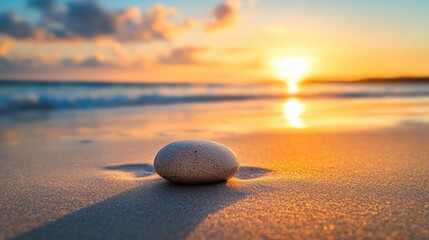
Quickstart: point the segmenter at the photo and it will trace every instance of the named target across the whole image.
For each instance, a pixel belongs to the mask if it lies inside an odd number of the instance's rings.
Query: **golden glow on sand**
[[[310,61],[308,59],[295,57],[290,57],[286,58],[273,59],[272,63],[277,70],[279,77],[283,79],[287,82],[288,88],[288,92],[291,94],[296,94],[299,90],[298,86],[300,81],[302,81],[304,77],[308,74],[308,70],[310,65]]]
[[[293,128],[306,128],[307,126],[304,121],[303,122],[302,116],[306,109],[306,106],[295,98],[292,98],[285,102],[283,106],[283,110],[284,118],[288,121],[288,125]]]

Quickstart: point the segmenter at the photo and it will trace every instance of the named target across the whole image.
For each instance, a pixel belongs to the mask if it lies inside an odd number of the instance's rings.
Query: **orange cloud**
[[[142,14],[140,8],[136,6],[133,6],[125,10],[121,11],[117,14],[116,20],[119,25],[129,23],[137,23],[141,22],[142,16]]]
[[[115,10],[107,9],[97,1],[71,1],[61,2],[57,0],[27,0],[27,7],[39,12],[41,17],[39,22],[31,23],[22,19],[14,12],[0,12],[0,35],[5,35],[17,40],[44,41],[69,41],[78,39],[89,40],[101,38],[108,38],[124,42],[131,41],[167,41],[172,40],[181,34],[190,30],[197,25],[204,27],[209,32],[219,30],[231,26],[237,21],[241,4],[241,0],[229,0],[216,7],[213,13],[213,19],[210,21],[187,18],[183,19],[175,8],[158,4],[143,12],[139,7],[135,6],[122,10]],[[253,5],[253,0],[248,0],[248,6]],[[205,22],[201,26],[199,22]]]
[[[209,60],[201,60],[201,54],[208,50],[207,48],[191,46],[187,47],[171,48],[171,45],[165,45],[164,54],[158,54],[164,50],[143,52],[150,46],[137,43],[165,42],[174,41],[183,34],[197,27],[209,31],[213,31],[232,26],[237,21],[241,4],[239,0],[228,1],[221,4],[214,9],[212,19],[196,19],[183,17],[174,7],[170,7],[159,4],[144,10],[137,6],[119,10],[108,9],[98,1],[89,1],[27,0],[27,6],[41,14],[40,21],[33,23],[20,18],[14,12],[0,13],[0,56],[8,54],[13,46],[29,45],[34,44],[33,49],[47,42],[61,45],[61,49],[78,46],[74,43],[95,44],[96,49],[84,52],[78,57],[73,56],[73,51],[58,52],[61,56],[53,56],[53,52],[43,51],[37,57],[34,51],[25,51],[21,48],[16,47],[19,54],[1,59],[0,70],[5,71],[21,71],[25,70],[84,67],[89,68],[146,68],[153,65],[199,65],[203,64],[212,66],[218,62]],[[103,57],[94,53],[94,50],[104,53]],[[213,56],[207,53],[206,57]]]
[[[178,23],[171,21],[174,18],[179,16],[179,15],[176,9],[172,7],[165,7],[162,5],[158,4],[141,15],[140,21],[137,13],[137,9],[130,9],[125,12],[126,14],[121,14],[119,18],[119,24],[120,26],[117,39],[126,41],[135,40],[147,41],[166,40],[171,40],[175,38],[180,34],[190,30],[195,26],[193,19],[187,19]],[[126,19],[125,24],[121,24],[125,15]]]
[[[14,41],[8,38],[3,38],[5,39],[0,39],[0,56],[7,55],[13,47],[14,45]]]
[[[238,18],[239,12],[239,10],[241,6],[241,2],[235,1],[228,1],[223,3],[216,8],[213,13],[214,17],[214,20],[208,23],[205,29],[209,32],[218,30],[229,27],[234,25]]]

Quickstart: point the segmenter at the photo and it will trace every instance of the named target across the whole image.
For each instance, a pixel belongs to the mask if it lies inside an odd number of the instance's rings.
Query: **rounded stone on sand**
[[[237,157],[233,151],[223,144],[211,141],[203,140],[182,140],[180,141],[172,142],[161,149],[156,156],[154,162],[154,167],[157,173],[162,177],[172,182],[187,184],[200,184],[213,183],[225,181],[235,175],[239,167]]]

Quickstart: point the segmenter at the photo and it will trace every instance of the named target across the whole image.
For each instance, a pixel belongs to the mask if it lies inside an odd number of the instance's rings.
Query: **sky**
[[[282,80],[281,68],[272,62],[289,58],[305,60],[308,64],[305,74],[306,78],[322,80],[351,80],[374,77],[429,76],[429,0],[384,0],[374,1],[320,0],[292,1],[284,0],[174,1],[122,0],[88,1],[76,0],[15,0],[0,2],[0,79],[120,81],[164,82],[244,82]]]

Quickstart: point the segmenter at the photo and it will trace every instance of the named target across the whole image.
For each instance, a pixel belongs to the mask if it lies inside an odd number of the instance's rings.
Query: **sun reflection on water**
[[[283,110],[284,118],[288,121],[288,125],[292,128],[306,128],[307,126],[303,119],[302,120],[302,116],[306,110],[306,106],[297,99],[295,98],[290,98],[289,100],[285,102],[283,106]]]

